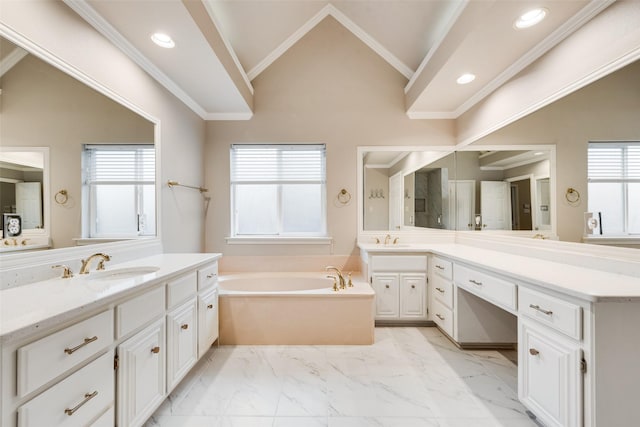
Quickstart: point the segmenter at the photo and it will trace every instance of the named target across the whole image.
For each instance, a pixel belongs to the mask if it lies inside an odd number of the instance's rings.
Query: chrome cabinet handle
[[[532,356],[536,356],[539,355],[539,351],[538,350],[534,348],[531,348],[530,347],[529,352]]]
[[[479,282],[475,280],[471,279],[469,279],[469,282],[479,286],[481,286],[484,284],[481,282]]]
[[[187,324],[183,324],[182,326],[181,324],[181,329],[186,330],[188,329],[189,325]]]
[[[444,289],[438,287],[434,288],[439,292],[441,293],[445,293]]]
[[[445,318],[441,315],[438,313],[436,313],[436,317],[437,317],[441,320],[445,320]]]
[[[208,306],[207,304],[207,309],[213,309],[213,304],[209,304]]]
[[[530,304],[529,307],[546,315],[547,315],[551,316],[553,313],[553,311],[549,310],[545,310],[539,307],[541,306],[538,305]]]
[[[92,393],[86,393],[84,396],[84,400],[79,403],[74,407],[70,409],[68,408],[64,411],[68,416],[72,416],[76,411],[90,400],[98,395],[98,391],[97,390]]]
[[[160,347],[158,346],[156,346],[151,349],[151,351],[152,353],[157,354],[160,352]]]
[[[446,269],[442,266],[436,264],[435,267],[441,270],[442,270]]]
[[[96,341],[99,338],[96,336],[92,336],[94,337],[84,339],[83,343],[80,344],[72,348],[65,348],[64,352],[67,354],[71,355],[72,354],[81,348],[87,345],[92,342]]]

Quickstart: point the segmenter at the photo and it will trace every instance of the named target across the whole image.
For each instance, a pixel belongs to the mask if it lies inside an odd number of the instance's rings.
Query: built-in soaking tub
[[[301,344],[310,345],[333,344],[372,344],[374,339],[374,292],[367,282],[353,278],[354,287],[334,292],[332,279],[326,278],[327,273],[250,273],[221,275],[219,282],[219,306],[220,334],[219,339],[221,344]]]

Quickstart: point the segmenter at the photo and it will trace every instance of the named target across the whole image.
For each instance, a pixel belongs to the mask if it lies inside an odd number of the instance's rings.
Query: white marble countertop
[[[361,250],[371,253],[416,253],[428,252],[496,272],[527,283],[592,302],[640,300],[640,278],[628,275],[619,274],[581,267],[524,256],[461,244],[407,244],[399,245],[359,244]]]
[[[103,272],[92,272],[87,275],[77,275],[69,279],[56,278],[0,291],[0,340],[4,341],[48,327],[107,305],[122,298],[167,280],[186,271],[197,268],[220,258],[222,254],[210,253],[191,253],[189,254],[161,254],[118,264],[107,264],[105,272],[135,267],[157,267],[157,271],[134,277],[111,280],[98,279]]]

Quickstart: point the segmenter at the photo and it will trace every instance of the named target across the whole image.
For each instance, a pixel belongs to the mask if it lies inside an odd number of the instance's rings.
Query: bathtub
[[[367,282],[357,278],[353,279],[354,287],[333,292],[333,280],[325,277],[327,273],[317,273],[255,273],[227,274],[219,276],[219,343],[225,345],[254,344],[277,345],[317,345],[372,344],[374,339],[374,292]]]

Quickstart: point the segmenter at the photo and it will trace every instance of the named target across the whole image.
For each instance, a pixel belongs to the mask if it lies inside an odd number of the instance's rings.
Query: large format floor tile
[[[370,346],[225,346],[213,348],[172,393],[147,423],[145,427],[314,427],[318,426],[335,427],[536,427],[517,398],[517,370],[512,354],[483,350],[461,351],[435,328],[390,327],[376,329],[376,343]]]

